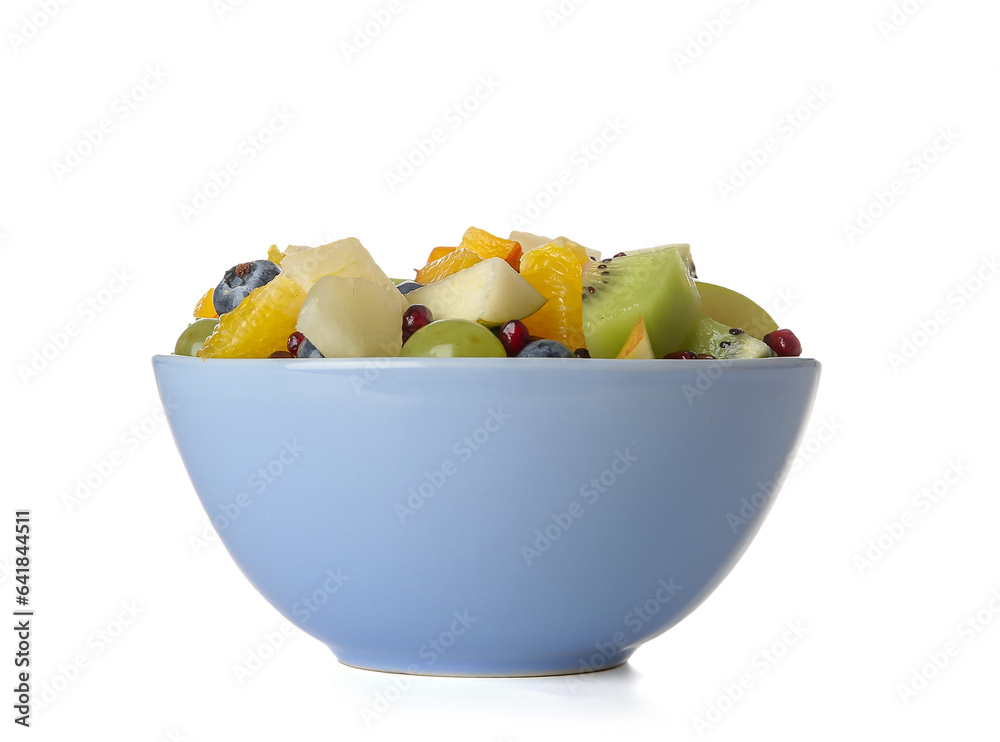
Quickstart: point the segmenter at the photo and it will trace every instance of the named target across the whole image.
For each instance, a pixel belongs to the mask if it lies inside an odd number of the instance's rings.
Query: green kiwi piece
[[[762,341],[744,332],[739,328],[731,328],[700,313],[681,342],[681,349],[699,354],[708,354],[720,359],[745,359],[766,358],[774,355],[770,348]]]
[[[691,272],[689,249],[687,245],[669,245],[590,263],[584,266],[582,277],[583,294],[582,309],[583,330],[590,355],[595,358],[614,358],[619,353],[641,314],[654,352],[658,358],[682,348],[681,343],[698,314],[701,300]]]

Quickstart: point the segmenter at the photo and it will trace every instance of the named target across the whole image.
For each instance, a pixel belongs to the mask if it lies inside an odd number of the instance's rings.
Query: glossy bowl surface
[[[357,359],[221,360],[159,355],[153,359],[156,378],[178,449],[200,499],[231,555],[252,584],[287,618],[323,642],[346,664],[383,671],[462,676],[521,676],[584,672],[621,665],[639,645],[681,621],[717,587],[754,538],[780,487],[809,415],[821,371],[818,361],[794,358],[735,361],[629,361],[586,359]]]

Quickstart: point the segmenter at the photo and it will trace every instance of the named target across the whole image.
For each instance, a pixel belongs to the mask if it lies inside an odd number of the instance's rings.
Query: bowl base
[[[466,659],[450,660],[446,657],[439,657],[433,664],[425,663],[404,662],[392,657],[375,657],[366,653],[346,652],[342,649],[330,649],[341,664],[357,669],[394,674],[440,677],[503,678],[561,676],[593,673],[616,668],[625,664],[634,652],[634,648],[617,652],[609,657],[597,650],[591,653],[560,657],[534,658],[530,660],[500,659]]]

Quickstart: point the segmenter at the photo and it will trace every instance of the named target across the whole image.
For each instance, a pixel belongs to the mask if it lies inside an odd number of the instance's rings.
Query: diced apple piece
[[[646,328],[642,316],[640,315],[633,329],[626,340],[621,350],[617,356],[618,359],[641,359],[650,360],[655,358]]]
[[[435,319],[453,318],[474,321],[489,326],[496,326],[513,319],[521,319],[534,313],[545,304],[545,298],[536,290],[506,262],[499,258],[490,258],[473,265],[436,282],[410,292],[406,297],[411,304],[422,304],[429,307]]]

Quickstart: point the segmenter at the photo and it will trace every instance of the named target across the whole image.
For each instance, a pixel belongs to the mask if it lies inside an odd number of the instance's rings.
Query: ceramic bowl
[[[816,360],[793,358],[734,361],[551,359],[311,359],[223,360],[157,355],[153,367],[176,444],[201,502],[233,559],[256,588],[283,616],[322,641],[346,664],[374,670],[452,676],[529,676],[586,672],[620,665],[642,644],[680,622],[717,588],[755,536],[788,469],[810,412],[821,368]]]

